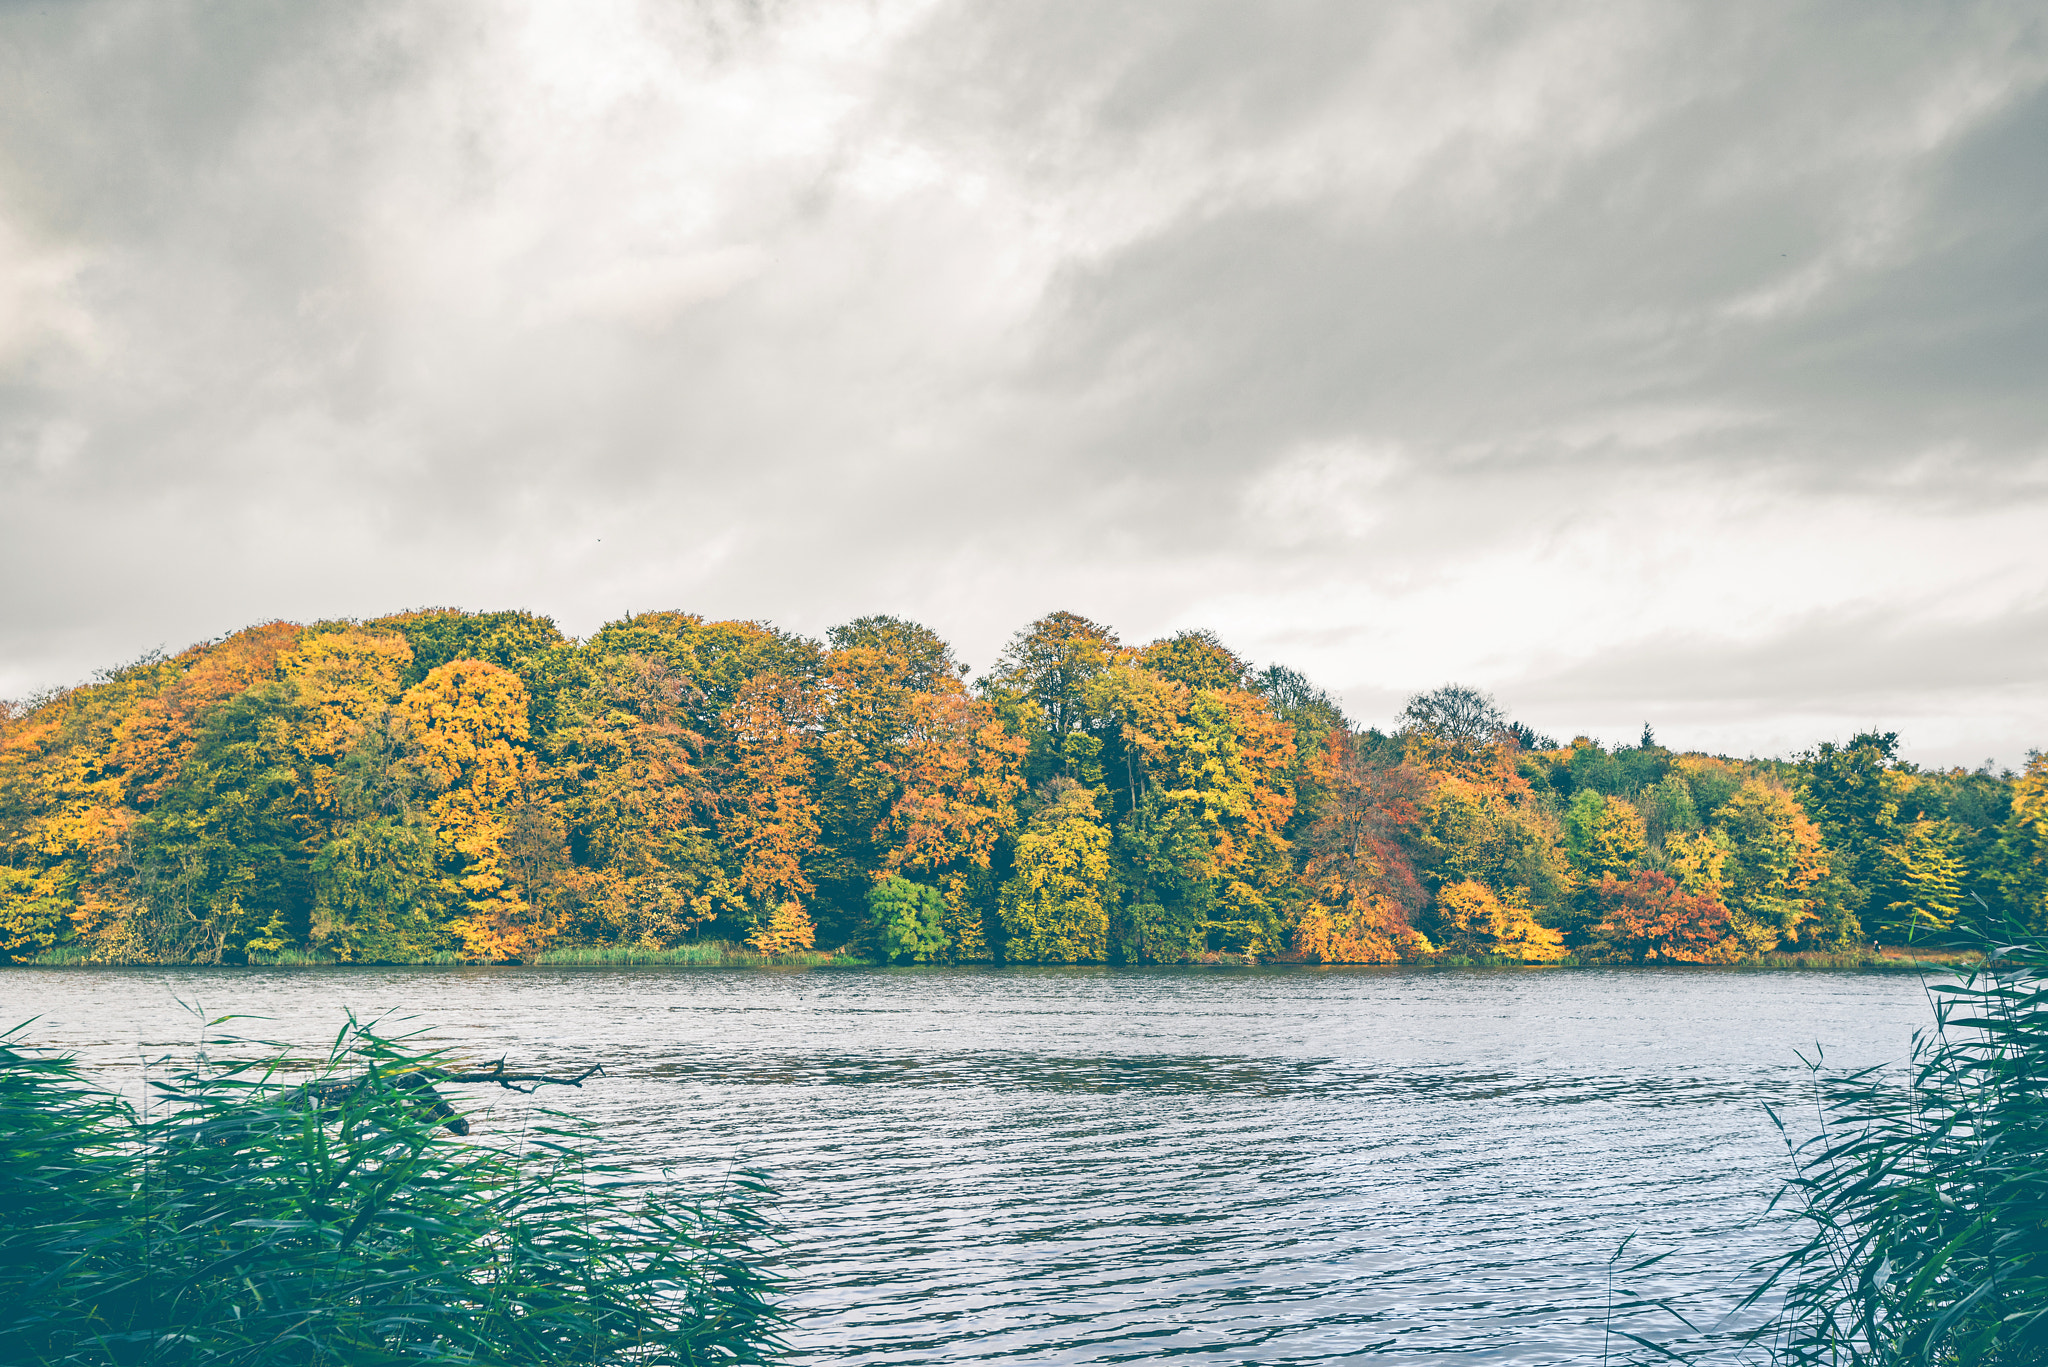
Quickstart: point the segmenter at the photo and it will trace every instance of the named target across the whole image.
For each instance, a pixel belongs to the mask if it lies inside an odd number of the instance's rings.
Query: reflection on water
[[[1804,1075],[1793,1052],[1820,1043],[1838,1065],[1901,1060],[1926,1011],[1921,984],[1906,977],[1713,971],[1103,970],[825,970],[781,972],[639,969],[5,972],[3,1013],[133,1088],[141,1058],[195,1033],[178,1000],[270,1018],[242,1029],[312,1047],[330,1038],[345,1012],[403,1014],[464,1053],[539,1068],[603,1061],[609,1077],[542,1100],[591,1117],[634,1160],[706,1180],[737,1162],[767,1169],[778,1186],[801,1358],[839,1363],[1113,1363],[1191,1354],[1230,1364],[1448,1357],[1490,1363],[1599,1360],[1606,1260],[1631,1230],[1642,1247],[1676,1250],[1657,1287],[1714,1300],[1778,1236],[1755,1222],[1786,1165],[1760,1104],[1797,1100]],[[518,1126],[523,1099],[477,1091],[487,1128]]]

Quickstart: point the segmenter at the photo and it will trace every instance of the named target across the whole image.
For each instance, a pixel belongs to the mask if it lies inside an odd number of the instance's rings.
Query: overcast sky
[[[1140,640],[1205,625],[1260,663],[1289,662],[1384,724],[1407,693],[1452,679],[1487,688],[1540,731],[1632,740],[1646,718],[1668,745],[1776,755],[1877,724],[1923,762],[2012,764],[2048,740],[2048,41],[2041,5],[935,3],[184,3],[0,5],[0,695],[18,695],[265,619],[365,616],[423,604],[532,608],[579,635],[628,610],[680,608],[814,632],[871,611],[924,620],[980,669],[1028,619],[1068,607]]]

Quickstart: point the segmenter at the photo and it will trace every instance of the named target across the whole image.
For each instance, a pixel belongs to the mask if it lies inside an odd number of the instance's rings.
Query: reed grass
[[[778,1350],[773,1280],[760,1269],[766,1234],[754,1204],[767,1191],[757,1175],[743,1174],[711,1201],[691,1202],[596,1158],[591,1134],[567,1119],[551,1116],[510,1144],[459,1141],[390,1078],[443,1061],[351,1025],[313,1069],[292,1071],[275,1052],[250,1062],[210,1063],[243,1047],[218,1041],[154,1086],[146,1114],[90,1086],[72,1061],[25,1047],[18,1028],[0,1041],[0,1361],[17,1367],[254,1364],[743,1364],[767,1361]],[[307,1086],[340,1076],[368,1081],[313,1106]]]
[[[1794,1171],[1772,1207],[1788,1215],[1795,1235],[1791,1251],[1749,1271],[1750,1289],[1722,1324],[1751,1323],[1659,1339],[1620,1331],[1660,1361],[1745,1361],[1837,1367],[2007,1367],[2048,1362],[2048,949],[2011,932],[1984,942],[1980,961],[1957,979],[1928,983],[1933,1024],[1915,1035],[1909,1068],[1830,1072],[1819,1057],[1807,1061],[1813,1077],[1814,1120],[1804,1125],[1770,1110],[1770,1119],[1786,1137]],[[1635,1299],[1626,1310],[1678,1312],[1661,1300]]]

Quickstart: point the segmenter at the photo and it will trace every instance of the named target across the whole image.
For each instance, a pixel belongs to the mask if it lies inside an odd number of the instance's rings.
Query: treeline
[[[1453,686],[1412,699],[1394,732],[1356,728],[1333,700],[1284,666],[1255,671],[1205,631],[1127,647],[1109,629],[1064,611],[1029,625],[978,680],[932,630],[890,617],[861,618],[814,641],[765,625],[666,612],[625,617],[579,643],[528,613],[425,610],[360,622],[270,623],[7,708],[0,730],[0,957],[143,962],[514,960],[573,945],[666,948],[707,939],[742,940],[768,954],[839,944],[894,961],[1176,962],[1230,955],[1367,963],[1436,957],[1710,962],[1940,935],[1977,896],[2038,929],[2048,920],[2048,761],[2035,756],[2024,775],[1924,770],[1897,760],[1895,736],[1872,733],[1786,761],[1739,761],[1640,745],[1557,744],[1502,716],[1485,695]]]

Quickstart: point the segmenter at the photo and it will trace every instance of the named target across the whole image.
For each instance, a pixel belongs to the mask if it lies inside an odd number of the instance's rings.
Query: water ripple
[[[800,1360],[854,1364],[1113,1363],[1179,1358],[1278,1365],[1369,1358],[1535,1364],[1599,1360],[1607,1260],[1623,1237],[1672,1255],[1649,1288],[1724,1307],[1742,1266],[1782,1237],[1758,1218],[1785,1165],[1761,1104],[1797,1102],[1805,1076],[1792,1052],[1822,1041],[1842,1065],[1899,1060],[1925,1010],[1918,983],[1889,977],[1702,972],[1027,970],[754,972],[460,969],[293,972],[9,972],[7,1011],[132,1089],[143,1057],[192,1038],[176,997],[271,1018],[249,1029],[311,1048],[330,1036],[344,1009],[409,1015],[434,1038],[482,1058],[505,1054],[536,1068],[605,1061],[607,1078],[545,1100],[589,1116],[630,1160],[704,1182],[744,1162],[775,1179]],[[523,1126],[531,1101],[481,1093],[483,1129]]]

